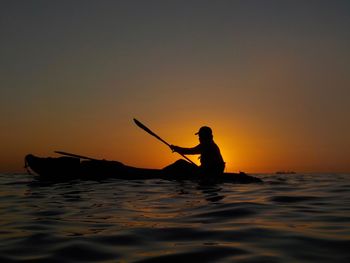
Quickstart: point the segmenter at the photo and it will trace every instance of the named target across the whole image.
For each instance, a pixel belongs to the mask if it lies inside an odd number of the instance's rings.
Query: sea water
[[[150,180],[130,181],[114,179],[99,181],[74,181],[54,183],[40,182],[31,175],[25,174],[0,174],[0,262],[273,262],[350,262],[350,174],[302,174],[280,175],[256,175],[264,180],[264,183],[252,184],[241,184],[223,183],[212,185],[204,185],[198,182],[184,181]]]

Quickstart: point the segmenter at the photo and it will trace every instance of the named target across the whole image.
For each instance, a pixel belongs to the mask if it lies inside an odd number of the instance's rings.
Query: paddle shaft
[[[133,119],[136,125],[145,131],[159,140],[165,144],[169,147],[171,148],[171,145],[156,134],[143,124],[135,118]],[[193,164],[197,166],[194,162],[184,155],[178,152],[177,153],[179,154],[188,161]]]
[[[80,155],[69,153],[61,151],[55,151],[55,153],[56,153],[67,156],[75,157],[77,158],[91,160],[96,161],[97,159],[92,158]]]

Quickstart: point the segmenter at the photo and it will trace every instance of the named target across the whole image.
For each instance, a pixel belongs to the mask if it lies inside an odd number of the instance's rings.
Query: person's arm
[[[195,154],[201,154],[201,152],[200,145],[194,146],[196,147],[189,148],[185,148],[177,146],[171,145],[170,149],[171,148],[174,152],[177,152],[181,154],[190,154],[188,155]]]

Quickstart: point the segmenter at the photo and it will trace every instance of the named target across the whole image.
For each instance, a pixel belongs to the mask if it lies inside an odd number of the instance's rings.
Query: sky
[[[226,172],[244,171],[251,173],[291,170],[299,172],[350,172],[350,2],[314,0],[292,1],[269,0],[215,1],[199,0],[127,1],[86,1],[0,0],[0,172],[23,172],[23,157],[29,153],[41,156],[57,156],[54,151],[59,150],[107,160],[117,160],[126,164],[140,167],[161,168],[177,160],[180,156],[136,126],[131,119],[137,118],[170,144],[191,147],[198,144],[198,138],[194,134],[203,125],[210,126],[227,165]],[[190,156],[192,160],[198,163],[197,156]]]

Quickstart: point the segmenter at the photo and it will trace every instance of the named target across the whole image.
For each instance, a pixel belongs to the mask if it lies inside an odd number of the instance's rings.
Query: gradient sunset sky
[[[227,171],[272,172],[279,170],[294,170],[298,172],[350,172],[350,1],[329,0],[297,1],[266,0],[218,1],[192,0],[134,1],[31,1],[1,0],[0,5],[0,70],[0,129],[0,172],[23,171],[23,157],[28,153],[44,156],[56,156],[52,151],[61,150],[98,158],[117,160],[129,165],[144,167],[161,168],[181,157],[137,127],[131,119],[137,118],[170,143],[182,146],[195,146],[199,141],[194,134],[202,124],[212,127],[215,140],[220,147],[227,165]],[[197,157],[190,158],[198,163]]]

